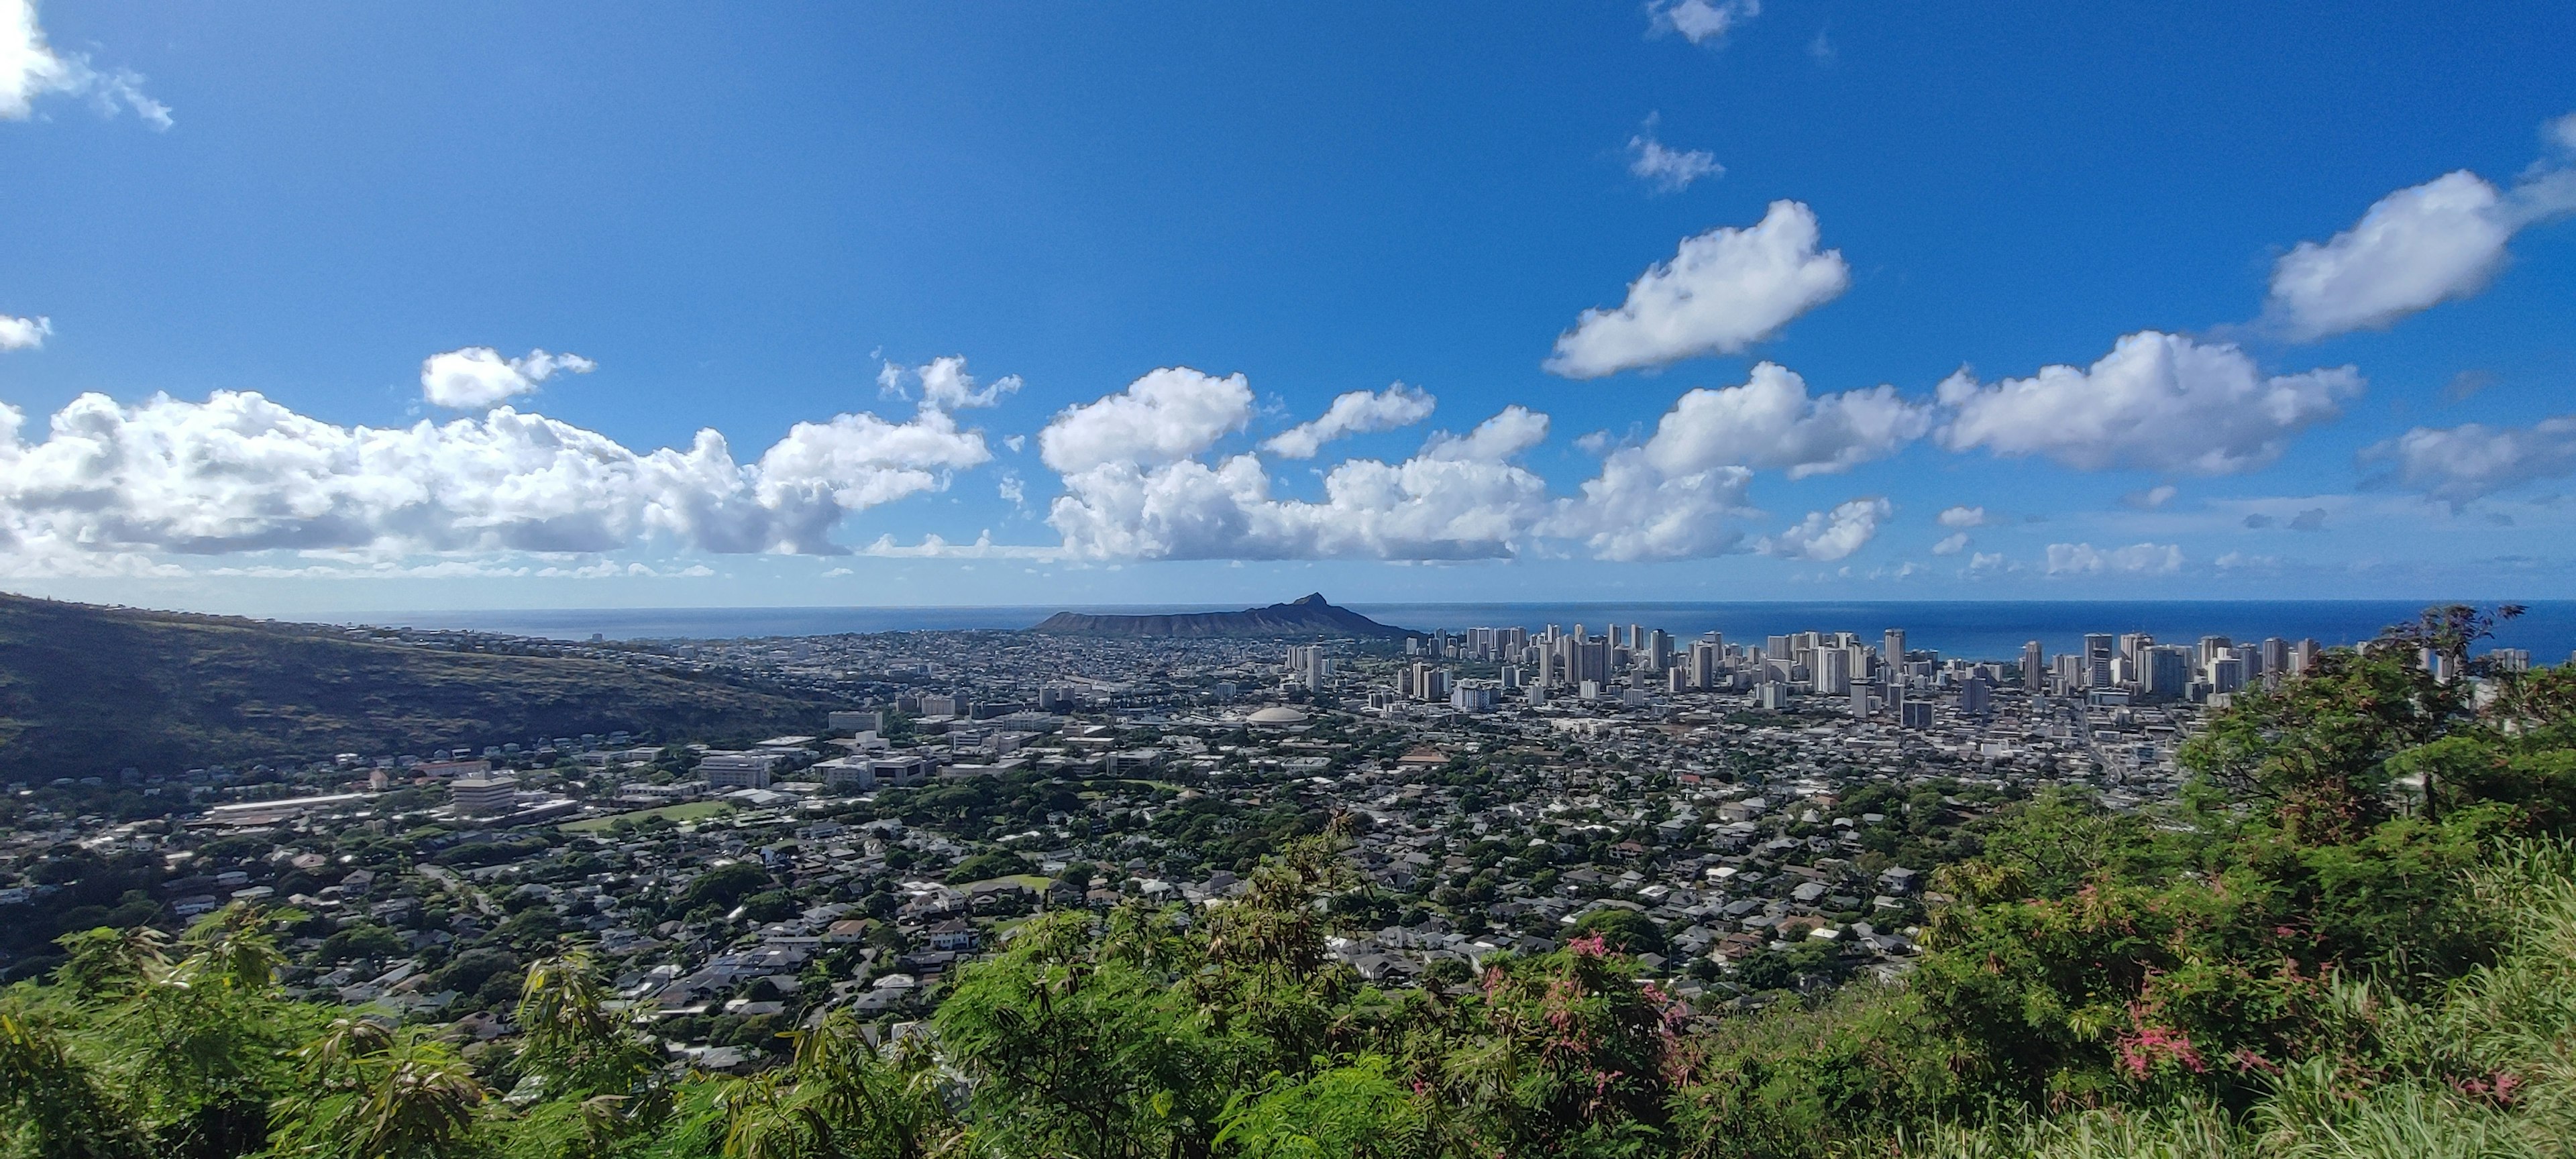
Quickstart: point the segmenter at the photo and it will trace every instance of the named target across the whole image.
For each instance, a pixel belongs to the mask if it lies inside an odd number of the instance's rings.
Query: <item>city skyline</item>
[[[118,8],[0,2],[0,189],[0,587],[49,596],[309,618],[391,608],[1251,603],[1318,588],[1354,603],[1445,600],[2571,598],[2564,480],[2576,467],[2568,308],[2576,290],[2576,97],[2548,46],[2576,39],[2576,14],[2537,6],[2505,13],[2175,11],[2169,27],[2036,7],[2021,15],[1675,0],[1510,15],[1471,9],[1013,11],[643,9],[610,24],[572,10],[401,12]]]

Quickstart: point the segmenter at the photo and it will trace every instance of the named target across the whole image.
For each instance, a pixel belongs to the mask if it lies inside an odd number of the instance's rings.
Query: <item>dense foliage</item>
[[[1661,931],[1609,909],[1548,954],[1486,957],[1479,969],[1408,990],[1371,987],[1325,951],[1358,886],[1329,836],[1288,841],[1226,905],[1047,913],[1018,926],[1000,952],[964,970],[926,1025],[874,1026],[836,1010],[795,1031],[780,1064],[746,1077],[687,1073],[618,1014],[578,951],[489,972],[520,985],[513,1050],[474,1066],[434,1033],[284,1000],[271,984],[273,915],[223,910],[175,941],[104,928],[70,936],[51,982],[14,987],[0,1004],[0,1155],[555,1156],[1093,1156],[2564,1155],[2576,1133],[2576,670],[2436,680],[2416,660],[2428,648],[2462,662],[2483,621],[2445,609],[2275,688],[2242,693],[2185,752],[2200,779],[2188,799],[2151,812],[2111,812],[2079,792],[2048,792],[2003,810],[1973,855],[1940,871],[1922,956],[1902,987],[1858,983],[1749,1010],[1696,1011],[1647,980],[1637,961]],[[1776,953],[1737,967],[1803,980],[1815,966]],[[710,884],[703,904],[751,904],[758,881]]]

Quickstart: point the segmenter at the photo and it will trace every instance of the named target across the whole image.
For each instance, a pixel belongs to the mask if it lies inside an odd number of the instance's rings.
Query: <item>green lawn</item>
[[[731,811],[731,804],[717,801],[699,801],[586,819],[562,824],[558,828],[567,832],[594,833],[604,831],[620,820],[641,823],[650,817],[664,817],[676,823],[697,820]]]

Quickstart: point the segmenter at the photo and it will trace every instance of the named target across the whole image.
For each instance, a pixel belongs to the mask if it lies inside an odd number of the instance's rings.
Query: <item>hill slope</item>
[[[1382,624],[1344,608],[1332,605],[1318,592],[1290,602],[1236,612],[1151,615],[1101,615],[1065,612],[1056,614],[1030,630],[1056,634],[1126,637],[1208,638],[1213,637],[1294,637],[1320,635],[1395,638],[1422,634]]]
[[[0,781],[106,774],[129,766],[155,772],[292,755],[314,758],[345,751],[373,754],[501,744],[535,737],[626,730],[655,738],[754,737],[820,727],[826,705],[723,683],[656,673],[604,660],[447,652],[345,638],[334,628],[99,607],[0,594]]]

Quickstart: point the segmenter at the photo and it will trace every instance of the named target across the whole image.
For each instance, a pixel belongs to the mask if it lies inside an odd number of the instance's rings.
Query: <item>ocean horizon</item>
[[[1688,639],[1716,630],[1732,641],[1799,631],[1852,631],[1874,640],[1888,627],[1907,630],[1909,647],[1976,659],[2017,659],[2025,642],[2036,639],[2051,654],[2077,647],[2086,632],[2145,632],[2172,643],[2219,635],[2241,640],[2314,638],[2330,646],[2368,640],[2389,624],[2412,620],[2429,602],[2405,600],[2125,600],[2117,601],[2005,601],[1459,602],[1353,603],[1343,606],[1384,623],[1422,631],[1582,624],[1590,632],[1611,624],[1637,624]],[[467,629],[553,639],[656,640],[734,639],[888,632],[1027,629],[1060,611],[1117,614],[1241,611],[1242,604],[1084,604],[933,607],[864,607],[603,608],[388,611],[341,616],[337,622],[432,629]],[[2531,601],[2524,616],[2500,625],[2490,646],[2528,648],[2536,663],[2558,663],[2576,649],[2576,601]]]

